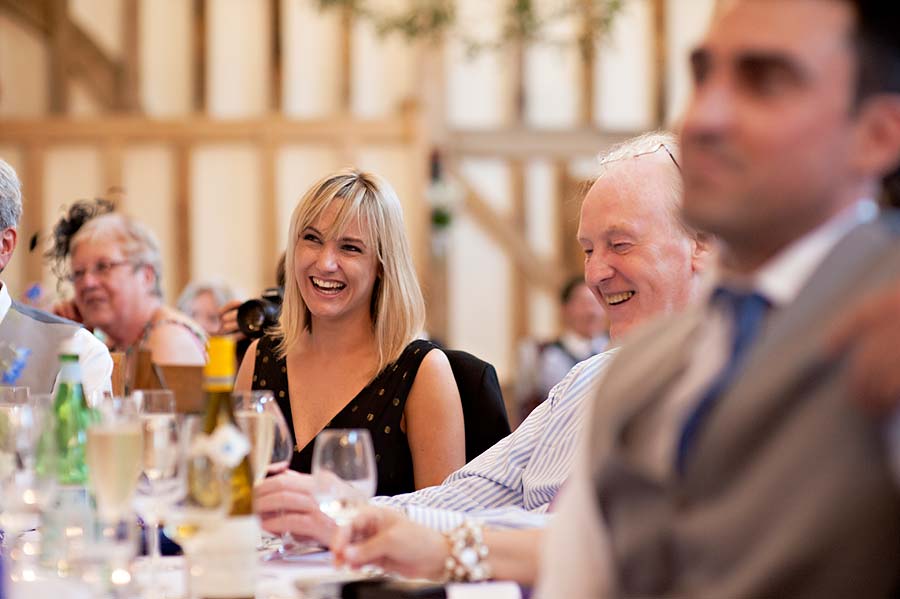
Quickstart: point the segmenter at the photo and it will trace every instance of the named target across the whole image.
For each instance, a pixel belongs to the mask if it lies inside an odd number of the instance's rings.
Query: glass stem
[[[157,578],[158,572],[159,560],[161,556],[159,536],[160,527],[158,519],[148,526],[147,541],[147,551],[150,558],[151,580],[155,582]]]

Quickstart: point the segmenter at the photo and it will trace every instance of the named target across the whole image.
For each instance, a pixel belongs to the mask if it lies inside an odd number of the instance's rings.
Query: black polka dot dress
[[[424,356],[436,346],[430,342],[416,339],[406,347],[400,357],[381,372],[328,423],[325,428],[366,428],[371,432],[378,472],[377,495],[397,495],[415,490],[412,459],[407,438],[400,425],[408,396]],[[285,360],[277,358],[276,349],[279,339],[266,335],[258,342],[252,389],[257,390],[272,390],[294,437],[293,419],[288,387],[288,379]],[[311,470],[314,440],[302,448],[296,448],[290,468],[308,474]]]

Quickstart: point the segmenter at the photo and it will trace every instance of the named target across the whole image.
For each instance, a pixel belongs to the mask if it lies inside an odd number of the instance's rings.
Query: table
[[[345,574],[334,568],[330,552],[321,552],[305,555],[297,561],[289,562],[280,561],[260,563],[256,599],[309,599],[310,595],[301,591],[296,582],[306,583],[311,587],[318,583],[346,579]],[[36,581],[12,583],[9,590],[11,599],[93,599],[97,596],[91,586],[82,581],[39,575]],[[517,584],[505,582],[493,582],[478,584],[452,584],[447,586],[448,599],[520,599],[521,595]],[[169,599],[184,597],[185,563],[182,557],[165,557],[160,560],[161,580],[166,588],[172,590]],[[147,580],[149,564],[148,558],[140,558],[135,562],[134,573],[139,583]]]

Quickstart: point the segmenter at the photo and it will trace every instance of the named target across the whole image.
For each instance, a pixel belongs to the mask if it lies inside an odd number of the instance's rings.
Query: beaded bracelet
[[[448,581],[461,582],[475,582],[487,580],[492,576],[487,560],[489,552],[488,548],[484,541],[482,525],[466,519],[461,525],[454,529],[444,533],[449,549],[449,555],[445,562],[445,576]]]

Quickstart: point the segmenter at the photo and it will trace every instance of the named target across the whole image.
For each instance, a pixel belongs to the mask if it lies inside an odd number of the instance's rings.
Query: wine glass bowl
[[[315,495],[321,511],[334,520],[339,527],[350,523],[358,511],[376,492],[377,474],[371,437],[369,431],[364,429],[326,429],[317,435],[314,447],[312,465],[312,474],[314,479]]]

